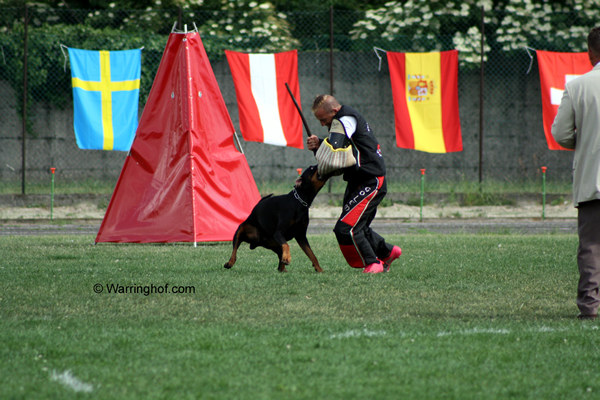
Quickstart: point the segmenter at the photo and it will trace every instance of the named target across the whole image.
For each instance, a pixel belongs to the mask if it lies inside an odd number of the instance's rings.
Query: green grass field
[[[574,235],[446,235],[421,233],[409,236],[389,235],[387,239],[402,246],[404,253],[387,274],[367,275],[346,265],[331,233],[308,237],[325,271],[318,275],[294,241],[288,274],[276,273],[276,255],[262,248],[250,251],[246,245],[240,249],[237,265],[230,271],[222,268],[230,253],[230,243],[202,244],[195,248],[189,244],[94,244],[92,236],[1,236],[0,241],[0,399],[166,399],[596,399],[600,394],[600,324],[576,320],[577,311],[574,301],[577,278],[575,255],[577,239]],[[118,286],[128,287],[129,293],[114,293]]]

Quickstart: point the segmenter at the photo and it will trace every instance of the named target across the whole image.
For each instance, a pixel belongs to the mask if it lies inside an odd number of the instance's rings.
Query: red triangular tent
[[[236,149],[233,140],[234,128],[198,32],[170,34],[129,154],[127,157],[97,236],[95,242],[186,242],[231,240],[237,227],[248,215],[260,196],[245,157]]]

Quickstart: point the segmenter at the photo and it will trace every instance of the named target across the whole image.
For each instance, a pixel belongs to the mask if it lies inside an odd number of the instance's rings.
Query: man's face
[[[334,115],[340,110],[335,108],[329,111],[326,111],[324,107],[319,107],[314,113],[315,117],[318,119],[322,126],[327,126],[327,128],[330,128]]]

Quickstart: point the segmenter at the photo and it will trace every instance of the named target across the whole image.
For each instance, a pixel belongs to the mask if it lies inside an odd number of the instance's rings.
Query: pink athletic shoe
[[[384,266],[379,260],[378,262],[370,264],[364,268],[363,273],[372,273],[374,274],[384,272]]]
[[[388,272],[392,262],[401,256],[402,252],[401,248],[397,246],[393,246],[393,248],[389,256],[388,257],[381,260],[383,264],[384,270],[384,272]]]

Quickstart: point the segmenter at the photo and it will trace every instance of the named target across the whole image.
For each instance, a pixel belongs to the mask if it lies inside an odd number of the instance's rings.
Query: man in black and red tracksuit
[[[385,176],[386,170],[379,143],[373,134],[367,121],[355,110],[348,106],[342,105],[331,95],[320,95],[315,98],[312,111],[321,124],[328,127],[330,142],[338,142],[340,136],[352,145],[356,165],[343,169],[343,179],[348,182],[344,196],[342,213],[335,226],[334,231],[342,253],[351,267],[362,268],[364,273],[374,273],[387,272],[391,263],[401,255],[401,248],[386,243],[385,239],[369,227],[376,214],[377,207],[388,191]],[[307,149],[315,151],[320,147],[322,140],[313,135],[307,139]]]

